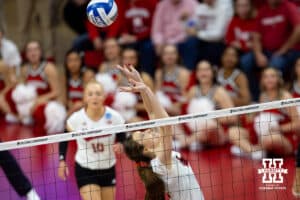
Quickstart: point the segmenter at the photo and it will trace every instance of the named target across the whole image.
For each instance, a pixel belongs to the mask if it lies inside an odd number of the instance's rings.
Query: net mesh
[[[33,187],[41,199],[70,199],[74,200],[81,199],[76,180],[76,175],[78,168],[74,160],[77,149],[76,139],[97,137],[113,133],[141,131],[148,128],[161,127],[165,125],[172,125],[173,135],[173,149],[181,153],[181,157],[190,164],[204,195],[205,199],[294,199],[291,190],[295,168],[294,156],[277,156],[279,151],[292,155],[297,145],[297,131],[292,130],[298,127],[290,122],[297,122],[298,116],[290,115],[292,109],[299,104],[300,99],[291,99],[289,100],[279,101],[203,113],[172,117],[165,119],[146,121],[98,129],[67,133],[35,138],[32,137],[30,128],[13,125],[0,124],[2,128],[3,141],[0,145],[0,162],[2,169],[0,173],[0,193],[1,199],[26,199],[26,195]],[[145,199],[145,188],[137,172],[137,165],[128,159],[125,153],[116,154],[117,162],[115,166],[116,178],[115,199]],[[59,159],[58,142],[68,141],[68,149],[66,161],[69,170],[69,174],[66,180],[61,180],[58,175]],[[105,171],[99,171],[92,174],[84,174],[88,177],[95,176],[99,179],[110,179],[105,176]],[[104,147],[97,145],[94,150],[99,151]],[[266,157],[272,160],[261,160]],[[20,137],[24,139],[18,140],[13,140]],[[273,168],[273,173],[267,170]],[[87,149],[80,149],[80,151],[87,151]],[[278,162],[273,158],[280,158]]]

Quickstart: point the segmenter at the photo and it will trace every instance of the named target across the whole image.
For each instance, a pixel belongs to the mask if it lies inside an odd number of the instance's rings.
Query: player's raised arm
[[[145,107],[150,119],[157,119],[169,117],[167,113],[163,107],[160,103],[156,96],[149,87],[145,85],[138,72],[131,66],[118,66],[118,69],[122,71],[129,81],[129,86],[120,87],[121,91],[128,92],[133,92],[138,93],[141,95]],[[168,163],[171,157],[172,145],[172,129],[169,125],[164,127],[161,127],[159,132],[160,136],[161,145],[163,149],[162,153],[159,153],[160,160],[165,163]]]

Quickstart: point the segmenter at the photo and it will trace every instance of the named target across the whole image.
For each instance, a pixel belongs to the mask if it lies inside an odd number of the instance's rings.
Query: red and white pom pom
[[[50,101],[46,106],[44,113],[46,117],[46,121],[45,128],[47,130],[47,134],[51,134],[60,133],[64,131],[65,125],[65,121],[67,114],[65,107],[60,103],[56,101]]]
[[[35,87],[31,86],[32,85],[18,84],[14,90],[13,89],[12,95],[12,99],[13,99],[15,103],[23,103],[34,100],[36,99],[37,95]]]
[[[199,113],[203,113],[215,110],[215,106],[212,101],[208,98],[193,98],[190,102],[187,108],[187,113],[190,114]],[[192,131],[201,130],[205,129],[206,126],[207,128],[207,124],[215,120],[208,119],[204,120],[199,120],[186,123],[191,130]]]
[[[22,119],[30,117],[32,107],[34,104],[37,97],[37,95],[35,87],[31,86],[32,85],[18,84],[12,93],[12,98],[15,103],[16,103],[16,107],[19,115]]]
[[[162,91],[158,91],[157,90],[156,95],[161,105],[165,108],[167,108],[167,109],[172,107],[172,102],[170,98],[163,92]]]
[[[112,107],[118,111],[125,119],[125,120],[129,120],[136,116],[136,113],[135,106],[137,103],[137,97],[135,94],[127,92],[117,92],[115,95],[113,105],[112,103]]]
[[[102,85],[105,92],[105,94],[110,94],[116,92],[117,86],[117,85],[116,81],[111,77],[112,76],[106,73],[98,73],[95,77],[96,81],[98,82]]]
[[[278,114],[269,112],[262,112],[254,118],[254,129],[258,136],[263,135],[268,135],[272,134],[272,130],[278,130],[280,125],[279,126],[279,122],[281,119],[283,117]]]

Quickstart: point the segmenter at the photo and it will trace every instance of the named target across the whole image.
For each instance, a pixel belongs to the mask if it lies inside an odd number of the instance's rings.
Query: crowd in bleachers
[[[64,128],[64,118],[84,106],[82,99],[84,85],[93,78],[101,82],[106,93],[106,104],[118,110],[128,122],[138,121],[147,119],[140,97],[118,92],[118,86],[129,84],[115,66],[119,65],[132,65],[142,72],[142,78],[149,87],[153,89],[170,115],[178,115],[246,105],[255,102],[263,102],[300,96],[300,72],[299,68],[300,44],[300,6],[298,1],[278,0],[253,1],[249,0],[146,0],[116,0],[118,7],[118,18],[111,26],[104,28],[97,28],[87,20],[85,9],[89,0],[67,0],[63,8],[63,17],[68,27],[78,35],[65,56],[64,75],[59,74],[53,58],[53,13],[52,9],[54,0],[47,4],[36,1],[17,1],[17,5],[24,15],[18,20],[22,43],[19,50],[1,27],[0,34],[0,66],[1,80],[0,107],[8,123],[20,123],[33,126],[37,135],[63,132]],[[193,150],[208,145],[223,145],[229,140],[236,145],[232,149],[234,154],[244,155],[254,151],[249,143],[250,121],[256,121],[255,117],[248,119],[234,117],[218,120],[210,120],[186,125],[177,129],[190,133],[188,137],[176,138],[174,144],[177,148],[188,147]],[[274,134],[289,132],[293,135],[298,128],[296,118],[287,110],[279,110],[279,114],[292,119],[287,121],[275,117]],[[279,140],[286,141],[285,145],[273,142],[262,142],[262,149],[289,154],[293,152],[294,137],[286,137],[282,135]],[[38,11],[42,37],[42,42],[30,40],[29,25],[30,15],[34,9]],[[236,133],[237,124],[246,128],[244,133]],[[236,138],[246,137],[241,143]]]

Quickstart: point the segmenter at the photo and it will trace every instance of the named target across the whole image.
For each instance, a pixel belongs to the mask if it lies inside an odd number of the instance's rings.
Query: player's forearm
[[[148,113],[149,114],[153,114],[155,118],[163,118],[168,117],[168,115],[165,110],[162,106],[158,100],[156,96],[151,90],[149,87],[146,87],[141,93],[142,98],[146,109]]]
[[[68,146],[68,142],[66,141],[64,142],[60,142],[59,145],[59,160],[65,160],[66,158],[67,150]]]

